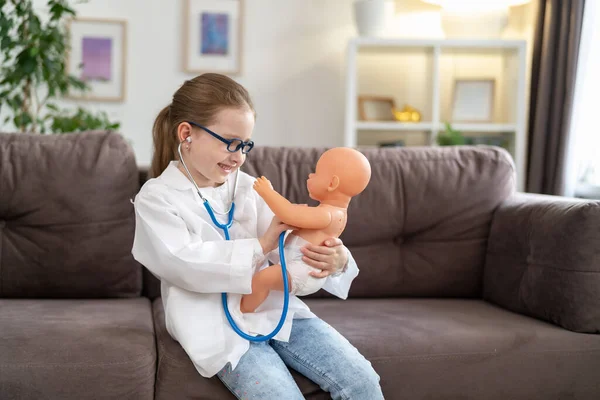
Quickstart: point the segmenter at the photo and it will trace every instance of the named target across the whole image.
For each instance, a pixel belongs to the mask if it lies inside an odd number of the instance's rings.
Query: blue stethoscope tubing
[[[288,283],[284,253],[284,237],[286,232],[285,231],[280,234],[279,241],[279,251],[281,267],[282,267],[284,301],[282,313],[279,323],[271,333],[265,336],[251,336],[239,329],[232,317],[228,308],[227,301],[227,293],[222,293],[222,302],[225,314],[232,328],[239,336],[250,341],[257,342],[261,342],[269,340],[275,336],[281,329],[287,316],[289,300]],[[178,146],[178,153],[182,164],[190,180],[195,187],[199,196],[202,200],[205,207],[211,219],[215,226],[223,230],[226,240],[230,240],[229,229],[232,226],[235,207],[234,201],[237,184],[237,179],[239,175],[239,169],[236,174],[236,180],[233,191],[231,206],[227,213],[228,219],[227,224],[222,224],[217,220],[214,212],[207,199],[203,197],[198,187],[192,177],[182,155],[181,148],[184,142],[180,142]],[[188,136],[187,140],[188,144],[191,140]]]
[[[284,300],[282,314],[278,324],[272,332],[265,336],[252,336],[247,334],[240,329],[235,322],[228,308],[227,299],[227,293],[222,293],[222,301],[223,307],[226,317],[232,328],[237,334],[243,338],[253,342],[261,342],[269,340],[275,336],[281,329],[286,319],[288,309],[289,301],[288,282],[284,252],[284,238],[286,233],[284,230],[279,237],[279,252],[282,271]],[[232,202],[231,208],[228,213],[228,221],[225,225],[218,221],[211,207],[206,199],[203,203],[211,219],[216,226],[223,230],[226,240],[230,240],[229,229],[232,226],[235,207],[235,203]]]

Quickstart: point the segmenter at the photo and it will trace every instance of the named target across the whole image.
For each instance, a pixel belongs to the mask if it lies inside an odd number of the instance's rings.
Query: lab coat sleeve
[[[328,276],[322,288],[328,292],[342,299],[347,299],[349,290],[352,282],[358,275],[359,271],[358,267],[350,251],[348,249],[348,257],[347,268],[345,272],[337,276]]]
[[[223,292],[245,294],[251,293],[251,283],[253,272],[253,260],[264,256],[258,239],[223,240],[211,241],[193,240],[184,221],[177,213],[177,209],[158,193],[144,193],[144,195],[138,195],[135,202],[136,220],[135,236],[132,252],[134,258],[162,280],[189,291],[205,293],[219,293]]]

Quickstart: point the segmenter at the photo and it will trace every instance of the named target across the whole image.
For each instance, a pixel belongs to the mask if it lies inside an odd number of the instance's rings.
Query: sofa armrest
[[[523,194],[519,193],[503,203],[493,215],[484,270],[483,295],[484,299],[510,310],[551,322],[570,330],[578,332],[600,333],[600,202],[550,196]]]

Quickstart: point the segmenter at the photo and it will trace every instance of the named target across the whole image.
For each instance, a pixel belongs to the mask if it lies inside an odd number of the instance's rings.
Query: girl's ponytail
[[[177,147],[175,143],[176,139],[175,134],[171,130],[172,125],[170,121],[170,106],[165,106],[160,112],[155,120],[153,127],[153,140],[154,152],[149,172],[150,178],[158,177],[167,167],[170,162],[176,159],[176,156],[172,150]]]

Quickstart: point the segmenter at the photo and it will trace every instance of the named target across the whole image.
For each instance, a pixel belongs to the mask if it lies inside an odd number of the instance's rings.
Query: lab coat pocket
[[[220,299],[221,295],[217,293],[208,294],[191,292],[178,288],[172,288],[169,294],[169,302],[167,308],[167,316],[176,338],[193,362],[199,363],[222,352],[225,347],[224,329]]]

